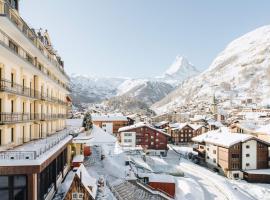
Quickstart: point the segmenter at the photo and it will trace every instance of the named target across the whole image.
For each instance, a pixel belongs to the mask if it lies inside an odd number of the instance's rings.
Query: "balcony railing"
[[[72,133],[72,129],[64,129],[46,138],[42,139],[37,139],[33,141],[28,142],[17,148],[14,148],[14,150],[9,150],[2,152],[0,152],[0,161],[7,160],[33,160],[37,159],[45,153],[50,150],[57,145],[66,138]]]
[[[0,90],[24,96],[28,97],[33,98],[39,99],[39,92],[35,90],[10,81],[9,80],[1,79],[0,80]]]
[[[31,89],[22,85],[16,83],[8,80],[2,79],[0,79],[0,91],[4,91],[18,95],[20,95],[36,99],[39,99],[55,103],[63,105],[68,106],[68,103],[64,101],[54,97],[50,97],[50,96],[33,89]]]
[[[71,89],[66,85],[61,83],[52,76],[48,72],[44,67],[38,66],[38,62],[36,59],[32,58],[30,58],[28,52],[25,50],[18,44],[14,41],[2,31],[0,29],[0,44],[8,49],[12,52],[17,56],[22,59],[28,63],[36,69],[40,71],[41,73],[49,78],[57,84],[66,89],[69,91],[71,91]]]
[[[10,5],[2,0],[0,0],[0,15],[3,15],[9,18],[16,26],[32,43],[41,53],[45,58],[49,60],[49,62],[53,64],[65,77],[69,79],[68,75],[65,72],[62,66],[55,60],[50,57],[50,53],[43,44],[40,40],[36,34],[26,23],[18,14],[17,11],[13,9]]]
[[[69,117],[69,115],[67,114],[52,114],[34,113],[7,113],[1,112],[0,115],[0,124],[7,124],[24,122],[33,121],[44,121],[58,119],[65,119]]]
[[[15,123],[28,121],[30,120],[30,116],[29,114],[19,113],[2,113],[4,112],[0,113],[0,123],[2,124],[11,123]]]

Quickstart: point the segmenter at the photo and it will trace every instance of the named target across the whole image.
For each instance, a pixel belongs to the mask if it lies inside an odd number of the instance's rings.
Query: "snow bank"
[[[176,178],[176,190],[175,199],[178,200],[203,200],[204,198],[204,194],[202,188],[198,185],[199,184],[190,178]]]

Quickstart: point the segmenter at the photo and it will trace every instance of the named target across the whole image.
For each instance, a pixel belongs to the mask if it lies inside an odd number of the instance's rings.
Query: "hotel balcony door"
[[[43,125],[39,124],[39,138],[42,138],[42,126]]]

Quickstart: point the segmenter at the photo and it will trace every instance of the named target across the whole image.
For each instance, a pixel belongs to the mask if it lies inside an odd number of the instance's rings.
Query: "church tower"
[[[213,96],[211,106],[211,110],[212,114],[217,114],[217,100],[215,96],[215,94],[213,94]]]

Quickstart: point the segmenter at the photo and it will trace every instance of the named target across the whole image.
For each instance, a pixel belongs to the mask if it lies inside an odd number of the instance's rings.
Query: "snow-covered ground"
[[[170,149],[168,155],[165,159],[168,163],[178,163],[181,169],[185,174],[185,176],[190,178],[194,181],[199,184],[203,192],[203,196],[202,199],[217,199],[244,200],[255,199],[270,200],[270,184],[259,184],[249,183],[243,180],[235,181],[237,180],[231,180],[216,173],[208,169],[195,164],[183,158],[179,159],[179,154]],[[178,150],[183,154],[185,148],[190,153],[190,149],[186,148],[178,147]]]

